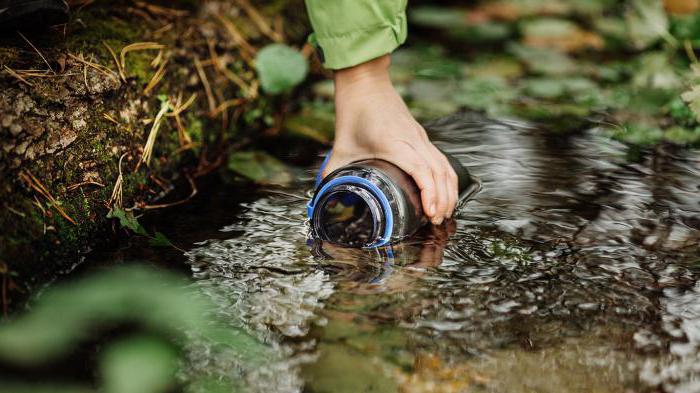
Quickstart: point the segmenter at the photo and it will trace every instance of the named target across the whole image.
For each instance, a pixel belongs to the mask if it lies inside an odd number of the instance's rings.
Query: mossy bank
[[[87,250],[113,238],[114,228],[107,216],[111,209],[139,212],[172,202],[166,195],[180,183],[184,188],[195,187],[196,178],[219,167],[230,150],[244,145],[251,135],[275,132],[281,120],[281,99],[267,97],[260,91],[253,60],[259,47],[272,42],[303,43],[307,29],[302,2],[293,0],[264,2],[232,1],[170,2],[166,5],[146,2],[74,2],[70,23],[40,32],[3,32],[0,38],[0,196],[0,274],[19,276],[22,283],[74,265]]]

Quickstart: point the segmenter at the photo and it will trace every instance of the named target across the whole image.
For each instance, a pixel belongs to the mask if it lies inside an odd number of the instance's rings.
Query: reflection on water
[[[247,370],[241,364],[235,369],[258,391],[356,392],[361,391],[461,391],[472,388],[484,391],[642,391],[658,389],[682,392],[700,391],[700,179],[700,159],[696,151],[660,151],[631,162],[627,148],[590,132],[582,135],[550,135],[518,122],[489,120],[464,113],[429,124],[434,139],[483,181],[483,190],[459,212],[455,221],[437,228],[425,228],[416,238],[389,249],[374,250],[345,249],[308,241],[304,212],[314,170],[308,170],[308,179],[289,189],[264,191],[258,200],[244,205],[241,217],[223,230],[231,237],[203,242],[188,254],[202,290],[217,300],[221,312],[234,324],[244,326],[275,348],[280,356],[263,369]]]

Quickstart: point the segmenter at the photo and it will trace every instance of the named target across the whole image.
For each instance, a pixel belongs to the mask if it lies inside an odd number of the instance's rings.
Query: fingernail
[[[434,219],[433,217],[432,223],[435,225],[439,225],[443,222],[443,218],[441,217],[435,217]]]

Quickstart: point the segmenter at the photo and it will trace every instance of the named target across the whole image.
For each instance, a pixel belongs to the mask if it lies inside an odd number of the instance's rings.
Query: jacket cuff
[[[401,11],[388,25],[384,24],[375,27],[360,29],[337,35],[321,36],[313,34],[309,37],[309,41],[316,46],[323,64],[326,68],[335,70],[354,66],[368,61],[392,52],[398,47],[405,42],[407,35],[407,23],[405,11]]]

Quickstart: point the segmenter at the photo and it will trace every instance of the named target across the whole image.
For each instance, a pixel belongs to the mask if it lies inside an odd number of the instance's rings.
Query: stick
[[[20,32],[18,30],[17,32],[36,52],[41,58],[51,71],[51,72],[55,74],[55,72],[43,54]]]

